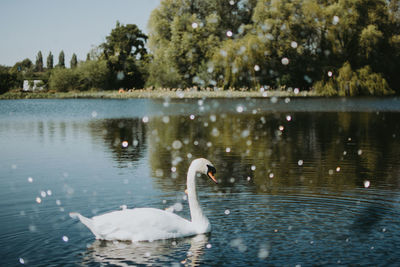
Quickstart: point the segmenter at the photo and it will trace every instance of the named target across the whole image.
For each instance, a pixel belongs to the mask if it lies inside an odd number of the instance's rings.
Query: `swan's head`
[[[195,168],[196,171],[206,175],[216,183],[218,183],[215,177],[216,170],[212,163],[208,160],[203,158],[192,160],[191,167]]]

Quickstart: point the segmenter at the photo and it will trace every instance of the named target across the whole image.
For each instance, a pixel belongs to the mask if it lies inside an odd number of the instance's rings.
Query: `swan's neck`
[[[201,207],[197,196],[196,187],[196,170],[193,168],[189,168],[187,179],[188,200],[190,209],[191,217],[191,221],[194,223],[209,224],[207,217],[205,216]]]

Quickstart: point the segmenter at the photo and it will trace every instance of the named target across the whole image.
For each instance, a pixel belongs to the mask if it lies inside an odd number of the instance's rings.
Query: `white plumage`
[[[203,212],[197,198],[195,178],[197,172],[208,175],[214,182],[217,182],[214,176],[216,171],[210,161],[202,158],[192,161],[188,171],[187,180],[188,198],[191,216],[191,221],[185,219],[173,213],[158,209],[152,208],[145,208],[125,209],[111,212],[91,218],[87,218],[78,213],[69,213],[72,218],[79,218],[82,223],[88,227],[97,239],[108,240],[141,241],[147,241],[183,237],[209,232],[211,228],[209,221]]]

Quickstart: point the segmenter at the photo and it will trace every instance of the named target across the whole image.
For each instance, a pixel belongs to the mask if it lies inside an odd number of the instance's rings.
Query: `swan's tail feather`
[[[98,237],[100,236],[96,233],[95,228],[93,222],[93,220],[81,215],[81,214],[74,212],[72,212],[69,214],[71,218],[78,219],[87,227],[89,228],[92,233],[96,236],[96,239],[100,238]]]

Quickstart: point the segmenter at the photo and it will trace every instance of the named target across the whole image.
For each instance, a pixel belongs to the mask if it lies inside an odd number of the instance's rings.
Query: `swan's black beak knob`
[[[216,178],[215,177],[216,170],[215,167],[208,165],[207,164],[208,169],[207,174],[209,178],[213,180],[217,185],[218,183],[218,182]]]

